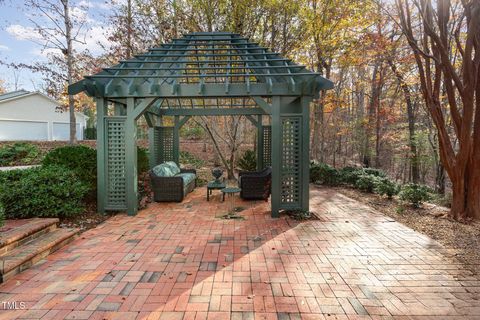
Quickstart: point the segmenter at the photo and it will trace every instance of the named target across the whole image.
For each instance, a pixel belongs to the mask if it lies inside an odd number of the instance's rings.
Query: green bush
[[[149,158],[147,149],[139,147],[137,147],[137,166],[138,174],[141,174],[148,171],[149,169]]]
[[[76,145],[72,146],[66,146],[57,148],[49,152],[43,160],[42,164],[45,166],[62,166],[71,170],[84,182],[90,187],[92,191],[96,190],[97,172],[97,168],[96,151],[89,147],[81,145]]]
[[[430,189],[426,186],[412,183],[413,184],[407,184],[402,187],[399,196],[401,200],[408,202],[414,207],[418,208],[422,203],[431,199]]]
[[[339,173],[336,169],[325,163],[321,163],[311,162],[310,169],[310,181],[314,183],[320,184],[331,185],[335,185],[339,183]]]
[[[248,171],[255,171],[256,169],[256,155],[254,151],[252,150],[246,150],[244,154],[237,161],[237,165],[241,170]]]
[[[191,165],[196,168],[200,168],[200,167],[204,166],[205,162],[201,159],[199,158],[187,151],[180,151],[179,155],[179,159],[181,164],[187,164]]]
[[[379,169],[371,168],[363,168],[363,172],[366,174],[372,175],[378,177],[385,177],[387,176],[385,172]]]
[[[373,193],[374,190],[378,182],[379,178],[376,176],[363,173],[365,174],[360,175],[357,180],[355,184],[355,187],[365,192]]]
[[[392,199],[392,197],[398,193],[398,186],[393,182],[387,178],[384,178],[378,177],[374,188],[374,192],[380,195],[385,195],[389,198],[387,199]]]
[[[0,203],[0,227],[3,227],[5,220],[5,210],[2,203]]]
[[[24,142],[17,142],[11,145],[6,145],[0,148],[0,166],[25,165],[34,164],[40,153],[36,145]]]
[[[364,171],[360,168],[352,167],[348,167],[348,166],[339,170],[339,180],[343,183],[355,186],[356,183],[360,176],[364,174]]]
[[[0,173],[0,201],[3,205],[5,210],[5,214],[7,218],[50,217],[66,217],[74,215],[83,211],[84,206],[82,201],[89,190],[89,185],[79,179],[74,171],[61,166],[50,165],[48,166],[35,168],[24,170],[13,170]]]

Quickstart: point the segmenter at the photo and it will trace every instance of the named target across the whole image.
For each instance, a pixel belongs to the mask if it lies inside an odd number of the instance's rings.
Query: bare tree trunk
[[[371,81],[371,94],[368,109],[368,120],[365,126],[365,136],[363,148],[364,148],[363,156],[363,160],[362,162],[364,167],[370,167],[372,164],[371,157],[372,151],[370,146],[372,138],[372,132],[374,120],[376,113],[376,108],[377,98],[379,93],[378,91],[379,63],[380,62],[376,61],[373,71]]]
[[[411,181],[414,183],[418,183],[419,179],[419,165],[417,147],[415,139],[416,132],[415,131],[416,122],[415,107],[414,103],[412,99],[410,87],[392,60],[393,59],[386,59],[389,65],[396,77],[398,83],[402,90],[405,100],[407,108],[407,114],[409,134],[409,146],[411,154],[409,158],[410,159]]]
[[[64,12],[65,36],[67,44],[66,52],[64,50],[64,54],[67,61],[67,73],[68,85],[73,84],[73,51],[72,40],[73,42],[72,33],[72,24],[70,16],[69,7],[69,0],[62,0]],[[74,145],[77,141],[76,136],[76,127],[75,104],[74,96],[70,95],[68,97],[68,103],[70,126],[70,134],[69,143]]]
[[[132,35],[133,31],[132,8],[132,2],[131,0],[127,0],[127,46],[126,59],[130,59],[133,55],[134,50],[133,49]]]

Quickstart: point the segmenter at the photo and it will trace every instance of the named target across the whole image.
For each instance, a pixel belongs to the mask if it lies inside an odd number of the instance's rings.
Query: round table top
[[[218,181],[210,181],[209,183],[208,181],[207,187],[210,188],[222,188],[222,190],[226,186],[224,182],[220,181],[216,182]]]
[[[222,189],[221,192],[224,193],[236,193],[241,192],[241,188],[235,187],[229,187]]]

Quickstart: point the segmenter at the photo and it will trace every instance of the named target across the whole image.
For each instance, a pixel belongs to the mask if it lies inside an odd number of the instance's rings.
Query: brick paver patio
[[[220,203],[217,195],[210,203],[205,200],[206,189],[199,188],[182,203],[153,204],[133,218],[119,214],[96,228],[83,233],[79,239],[49,257],[47,261],[28,270],[0,286],[0,302],[26,302],[26,310],[8,311],[0,310],[0,319],[28,318],[35,319],[301,319],[480,319],[480,282],[435,241],[396,222],[353,200],[332,191],[311,188],[312,208],[320,220],[299,222],[284,216],[278,219],[270,219],[267,202],[239,202],[248,209],[242,212],[247,220],[231,220],[215,219],[215,213],[225,212],[225,205]]]

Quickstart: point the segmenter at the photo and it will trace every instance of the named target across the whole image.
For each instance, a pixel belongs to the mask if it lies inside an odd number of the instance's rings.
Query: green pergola
[[[68,93],[74,95],[84,91],[97,100],[98,211],[103,213],[107,210],[126,210],[129,215],[135,215],[137,211],[138,196],[137,191],[136,144],[137,120],[143,116],[149,127],[150,167],[169,160],[179,163],[179,130],[191,116],[216,116],[245,115],[257,129],[257,166],[259,170],[267,166],[272,166],[272,181],[271,208],[272,216],[277,217],[281,209],[309,210],[309,103],[322,91],[334,87],[330,81],[283,57],[235,33],[218,32],[206,33],[200,32],[189,34],[117,64],[69,86]],[[167,125],[166,117],[173,117],[172,125]]]

